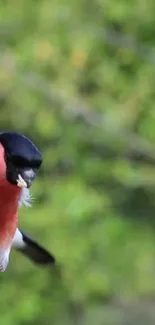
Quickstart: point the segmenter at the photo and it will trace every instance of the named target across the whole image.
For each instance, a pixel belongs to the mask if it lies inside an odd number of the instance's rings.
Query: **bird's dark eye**
[[[28,163],[27,160],[22,157],[18,156],[12,156],[11,159],[10,159],[13,164],[17,167],[23,167],[27,166]]]
[[[20,167],[27,167],[39,169],[40,165],[41,165],[41,161],[40,160],[36,160],[30,161],[27,159],[23,157],[15,155],[9,156],[11,155],[7,155],[6,158],[7,161],[11,162],[14,166],[22,168]]]

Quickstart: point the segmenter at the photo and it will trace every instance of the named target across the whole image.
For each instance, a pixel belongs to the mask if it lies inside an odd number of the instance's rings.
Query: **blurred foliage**
[[[155,323],[154,301],[155,292],[155,166],[154,142],[155,138],[155,94],[154,90],[155,76],[154,54],[155,46],[155,4],[152,0],[133,1],[117,0],[102,1],[69,0],[5,1],[1,2],[0,19],[0,38],[1,44],[0,57],[0,130],[14,130],[24,133],[36,143],[43,153],[44,163],[31,191],[35,199],[32,209],[20,209],[20,225],[56,255],[57,267],[52,270],[38,269],[16,252],[12,252],[10,265],[6,273],[1,276],[0,322],[7,325],[62,324],[98,325],[102,324],[129,325],[146,324],[151,325]]]

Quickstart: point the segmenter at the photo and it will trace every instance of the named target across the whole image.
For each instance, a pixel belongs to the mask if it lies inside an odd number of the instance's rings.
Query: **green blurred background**
[[[32,194],[35,199],[32,209],[24,208],[20,210],[20,226],[50,250],[57,258],[57,269],[39,269],[14,251],[11,255],[11,259],[7,272],[0,276],[0,324],[11,325],[72,325],[155,325],[155,145],[155,2],[151,0],[86,0],[19,0],[3,1],[0,6],[0,129],[18,131],[25,134],[42,150],[44,163],[32,189]]]

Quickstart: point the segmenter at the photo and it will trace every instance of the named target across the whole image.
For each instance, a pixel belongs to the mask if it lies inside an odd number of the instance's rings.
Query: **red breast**
[[[11,243],[17,226],[18,218],[18,201],[21,194],[21,188],[8,182],[6,178],[6,165],[4,155],[4,150],[2,145],[0,143],[0,248],[2,247],[6,247]]]

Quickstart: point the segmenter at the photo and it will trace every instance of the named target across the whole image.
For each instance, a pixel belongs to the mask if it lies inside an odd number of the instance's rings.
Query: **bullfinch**
[[[24,233],[18,228],[18,208],[23,205],[30,206],[31,204],[30,188],[42,163],[42,156],[39,150],[28,138],[21,134],[13,132],[4,132],[0,134],[0,272],[4,272],[8,265],[11,248],[14,248],[26,256],[39,265],[53,265],[55,262],[55,257]]]

